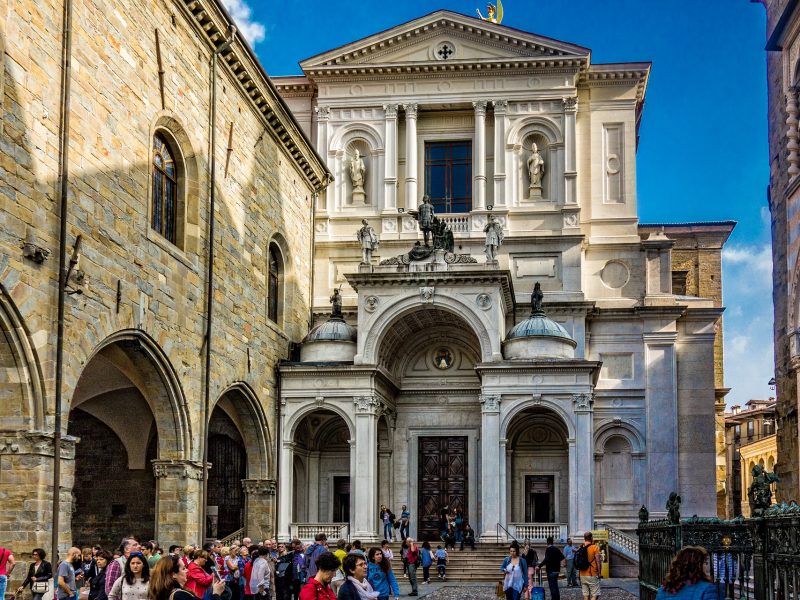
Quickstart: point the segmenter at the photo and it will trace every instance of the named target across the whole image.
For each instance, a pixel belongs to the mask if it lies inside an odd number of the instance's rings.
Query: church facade
[[[367,539],[379,537],[378,506],[410,510],[412,537],[435,538],[441,508],[461,509],[482,540],[564,537],[604,523],[623,530],[633,530],[642,504],[659,516],[670,491],[680,492],[685,514],[716,513],[714,414],[722,377],[715,378],[715,356],[721,370],[721,346],[715,347],[722,309],[719,297],[688,295],[674,289],[670,226],[642,228],[637,218],[636,155],[649,63],[594,64],[587,48],[442,10],[302,61],[303,75],[272,79],[336,180],[317,199],[314,216],[314,327],[295,360],[280,367],[278,534],[306,536],[315,529]],[[693,247],[720,282],[719,254],[733,224],[691,225],[704,242]]]

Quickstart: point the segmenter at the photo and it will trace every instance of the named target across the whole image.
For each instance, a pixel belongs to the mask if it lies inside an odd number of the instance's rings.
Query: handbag
[[[46,594],[49,590],[49,580],[46,579],[44,580],[32,582],[31,589],[32,593],[37,594]]]
[[[500,581],[496,583],[495,593],[498,598],[505,598],[504,581]]]

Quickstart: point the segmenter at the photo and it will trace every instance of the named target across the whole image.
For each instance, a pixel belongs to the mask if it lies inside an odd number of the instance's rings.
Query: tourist
[[[84,576],[84,581],[87,582],[97,574],[97,570],[92,548],[90,547],[83,547],[82,552],[81,569]]]
[[[571,538],[568,538],[563,550],[563,552],[566,562],[566,568],[567,588],[578,587],[577,574],[574,563],[575,548]]]
[[[450,548],[455,551],[455,540],[456,542],[455,527],[451,521],[448,525],[447,531],[444,537],[445,549]]]
[[[400,538],[405,539],[409,536],[410,518],[410,512],[405,504],[401,506],[400,528]]]
[[[526,591],[526,596],[529,600],[531,597],[531,592],[533,585],[535,570],[539,562],[538,554],[534,548],[527,542],[524,547],[523,556],[528,566],[528,579],[530,584]]]
[[[437,577],[445,582],[447,578],[446,574],[447,556],[446,550],[439,544],[436,551],[434,555],[435,555],[437,566]]]
[[[251,549],[252,567],[249,583],[250,594],[253,596],[254,600],[269,600],[271,595],[272,584],[271,569],[269,559],[270,557],[269,552],[266,548],[258,547],[254,549]]]
[[[315,537],[315,542],[308,547],[305,552],[305,562],[307,579],[311,579],[315,576],[317,571],[316,562],[316,558],[322,554],[328,551],[327,546],[327,536],[323,533],[318,533]]]
[[[330,583],[335,575],[340,565],[339,559],[331,552],[326,551],[319,554],[315,557],[315,563],[316,571],[314,577],[309,580],[301,590],[299,600],[336,600],[336,593],[330,588]]]
[[[394,524],[395,516],[392,511],[382,504],[380,508],[379,517],[383,526],[383,539],[394,541]]]
[[[122,576],[124,567],[131,553],[139,551],[140,547],[138,541],[134,538],[130,537],[122,540],[119,548],[120,556],[114,559],[108,566],[106,570],[105,591],[108,596],[114,583]]]
[[[520,548],[518,543],[515,539],[509,546],[509,554],[504,560],[500,569],[504,576],[503,586],[506,600],[519,600],[528,586],[528,566],[524,558],[520,556]]]
[[[178,557],[179,559],[182,555],[182,548],[179,546],[174,544],[169,546],[169,555]]]
[[[147,559],[148,565],[152,571],[155,565],[162,557],[161,550],[155,540],[151,540],[144,544],[144,553]]]
[[[595,600],[599,597],[600,591],[601,555],[600,551],[597,545],[593,543],[593,537],[591,531],[584,532],[584,542],[582,546],[577,549],[575,556],[575,566],[579,571],[582,594],[585,599]]]
[[[447,529],[448,522],[449,506],[444,506],[439,512],[439,522],[438,520],[439,528],[440,538],[443,542]]]
[[[182,550],[183,553],[182,560],[187,569],[189,564],[192,560],[192,556],[194,552],[195,548],[191,545],[185,545]]]
[[[95,561],[97,568],[97,574],[88,581],[89,587],[89,600],[107,600],[108,596],[105,590],[106,571],[108,566],[114,557],[107,551],[101,551],[95,555]]]
[[[358,555],[367,560],[367,556],[362,547],[361,541],[357,539],[353,541],[352,547],[349,553]]]
[[[206,572],[206,567],[210,559],[209,552],[201,548],[194,551],[192,555],[192,560],[189,564],[187,571],[187,582],[183,587],[194,594],[199,598],[203,598],[206,591],[211,585],[213,581],[213,577],[210,573]]]
[[[252,598],[251,588],[252,574],[254,563],[258,555],[258,546],[253,545],[248,548],[248,559],[244,567],[243,596],[244,600],[251,600]]]
[[[123,575],[116,580],[107,596],[109,600],[147,600],[149,576],[149,566],[145,556],[140,550],[129,554],[128,560],[125,563]]]
[[[416,574],[416,570],[420,562],[420,549],[414,542],[413,538],[407,537],[407,543],[408,547],[407,552],[407,568],[408,578],[412,588],[412,590],[409,596],[418,596],[418,586]]]
[[[279,557],[274,569],[275,595],[276,600],[290,600],[294,592],[294,551],[291,550],[287,552],[285,544],[279,544],[279,552],[282,547],[283,552]]]
[[[372,587],[367,577],[367,562],[362,556],[352,553],[347,555],[342,566],[347,579],[338,592],[338,600],[377,600],[379,594]]]
[[[378,592],[378,600],[388,600],[390,594],[394,595],[396,599],[399,598],[399,587],[396,579],[392,571],[390,562],[385,556],[380,548],[371,548],[368,553],[369,561],[368,566],[367,577],[373,589]]]
[[[32,552],[33,562],[29,565],[26,577],[21,585],[17,590],[17,594],[21,594],[25,587],[30,586],[33,596],[33,600],[41,600],[45,593],[49,592],[50,581],[53,576],[51,563],[45,560],[46,554],[45,550],[40,548],[35,548]]]
[[[239,569],[239,548],[235,546],[230,546],[225,554],[225,570],[226,574],[225,579],[227,584],[231,591],[231,600],[240,600],[241,596],[241,590],[239,583],[241,572]]]
[[[463,551],[465,544],[470,546],[474,552],[475,548],[475,533],[470,524],[467,521],[464,525],[463,534],[460,546],[460,551]]]
[[[300,588],[305,579],[305,560],[303,544],[300,540],[296,538],[292,540],[293,556],[293,579],[292,583],[293,587],[293,595],[295,599],[299,596]]]
[[[657,592],[656,600],[719,600],[719,591],[705,570],[708,557],[706,550],[701,547],[688,546],[681,549],[671,563],[670,569],[662,585]],[[583,575],[581,579],[583,586]]]
[[[81,560],[81,551],[76,547],[71,547],[67,552],[65,558],[58,566],[56,574],[57,589],[55,595],[60,600],[70,600],[75,597],[77,590],[75,570],[73,562]],[[3,591],[5,591],[5,585],[3,584]]]
[[[547,536],[547,545],[542,562],[537,565],[541,568],[544,567],[550,591],[551,600],[560,600],[560,593],[558,583],[558,578],[560,574],[561,566],[565,559],[564,554],[554,544],[554,540],[553,536]]]
[[[184,588],[187,584],[188,572],[187,568],[179,556],[171,554],[160,559],[151,573],[150,584],[148,590],[148,600],[197,600],[195,596]],[[211,600],[219,600],[225,589],[225,581],[218,580],[213,582]]]
[[[464,518],[463,510],[460,508],[456,510],[455,521],[454,520],[455,529],[455,542],[461,543],[463,539],[463,528],[465,519]]]
[[[430,568],[433,563],[434,557],[431,547],[430,542],[424,541],[421,547],[420,556],[420,564],[423,570],[423,584],[430,584]]]

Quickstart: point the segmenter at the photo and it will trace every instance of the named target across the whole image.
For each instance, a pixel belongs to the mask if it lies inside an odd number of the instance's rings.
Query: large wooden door
[[[469,519],[467,500],[467,437],[419,437],[418,495],[419,500],[418,513],[418,539],[431,541],[439,539],[439,512],[446,506],[454,510],[461,508]]]

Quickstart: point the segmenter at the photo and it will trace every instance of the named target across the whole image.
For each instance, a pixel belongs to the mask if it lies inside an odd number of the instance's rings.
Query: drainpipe
[[[60,521],[61,435],[62,392],[63,378],[64,328],[67,259],[66,254],[68,191],[68,172],[70,103],[72,16],[72,0],[65,0],[63,11],[63,29],[61,73],[59,141],[60,226],[59,241],[56,360],[53,449],[53,483],[51,556],[53,561],[58,561],[58,545]]]
[[[211,73],[210,132],[210,146],[209,153],[210,157],[209,176],[210,183],[209,200],[209,239],[207,287],[206,292],[206,322],[205,343],[206,347],[204,371],[204,402],[202,436],[202,479],[200,525],[200,536],[202,540],[205,536],[208,465],[208,426],[210,418],[210,393],[211,373],[213,306],[214,256],[215,222],[215,174],[216,114],[217,78],[217,56],[228,49],[235,39],[236,28],[231,25],[228,38],[221,46],[212,49],[210,69]]]

